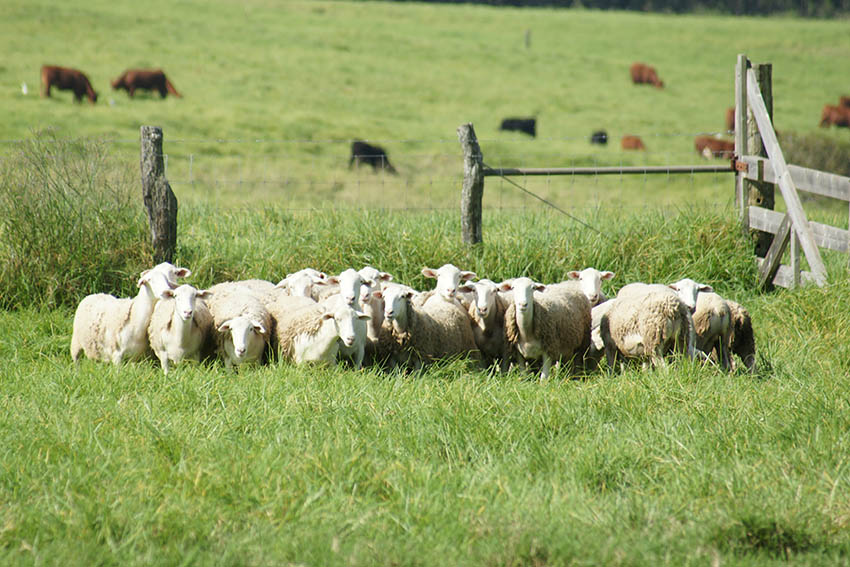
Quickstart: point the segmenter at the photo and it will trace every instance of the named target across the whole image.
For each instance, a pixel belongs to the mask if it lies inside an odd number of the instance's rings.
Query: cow
[[[729,132],[734,132],[735,128],[735,107],[729,107],[726,111],[725,120],[726,130]]]
[[[697,136],[694,141],[694,145],[697,152],[704,156],[706,159],[717,158],[730,159],[734,156],[735,148],[734,142],[710,136]]]
[[[850,128],[850,108],[846,108],[827,104],[823,108],[819,127],[828,127],[833,124],[839,127],[846,127]]]
[[[511,117],[503,119],[499,129],[505,131],[518,131],[526,134],[532,137],[536,137],[536,118],[523,118]]]
[[[42,97],[50,97],[50,88],[55,87],[60,90],[71,90],[74,94],[74,100],[80,103],[85,95],[92,104],[96,103],[98,95],[94,90],[87,76],[79,70],[57,66],[49,65],[44,65],[41,67]]]
[[[125,89],[128,93],[130,98],[133,98],[137,89],[142,89],[159,92],[161,98],[165,98],[169,93],[177,97],[182,97],[167,78],[163,71],[159,69],[154,70],[128,69],[120,76],[111,82],[112,90]]]
[[[621,148],[624,150],[646,150],[646,148],[642,141],[638,136],[630,135],[624,135],[621,140]]]
[[[599,130],[592,133],[590,140],[591,144],[595,144],[606,145],[608,137],[606,130]]]
[[[639,62],[631,64],[630,71],[631,77],[634,84],[650,84],[658,88],[663,88],[664,84],[659,78],[654,67]]]
[[[396,170],[389,161],[385,150],[379,146],[370,144],[361,140],[356,140],[351,143],[351,155],[348,166],[350,170],[355,163],[358,167],[363,163],[371,165],[374,172],[381,168],[392,174],[397,174]]]

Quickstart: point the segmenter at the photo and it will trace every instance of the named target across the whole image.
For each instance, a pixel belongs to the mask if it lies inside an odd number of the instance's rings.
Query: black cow
[[[517,118],[513,117],[503,119],[500,126],[500,130],[507,131],[518,131],[529,135],[532,137],[536,137],[536,118]]]
[[[608,138],[606,130],[599,130],[592,133],[590,140],[591,144],[595,144],[606,145]]]
[[[370,164],[375,172],[379,169],[383,169],[392,174],[397,174],[396,170],[389,161],[385,150],[379,146],[370,144],[361,140],[354,140],[351,145],[351,155],[348,166],[350,170],[355,163],[358,166],[363,163]]]

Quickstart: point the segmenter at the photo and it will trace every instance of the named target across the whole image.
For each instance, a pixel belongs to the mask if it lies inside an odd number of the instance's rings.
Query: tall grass
[[[132,192],[126,166],[111,159],[106,145],[95,140],[58,138],[55,132],[46,131],[24,142],[0,164],[0,229],[0,308],[7,309],[32,304],[48,307],[72,304],[80,295],[106,289],[128,290],[127,281],[137,267],[150,263],[151,254],[144,242],[144,220],[140,202]]]

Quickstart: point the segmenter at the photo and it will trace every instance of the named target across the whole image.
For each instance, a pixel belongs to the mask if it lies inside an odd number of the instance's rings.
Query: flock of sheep
[[[190,270],[163,263],[141,273],[135,298],[119,298],[106,294],[92,294],[82,300],[75,313],[70,352],[76,363],[82,351],[89,358],[113,363],[156,356],[164,372],[184,360],[222,359],[227,369],[276,357],[297,363],[348,361],[355,369],[367,364],[386,368],[419,369],[435,360],[463,356],[478,360],[484,369],[496,365],[503,372],[516,365],[548,378],[553,367],[563,364],[571,370],[595,370],[604,355],[611,371],[618,361],[636,360],[658,366],[673,351],[714,361],[726,370],[733,370],[732,352],[739,357],[748,371],[755,371],[755,348],[750,315],[741,305],[714,294],[711,287],[686,278],[670,285],[631,283],[620,289],[616,297],[608,300],[601,291],[602,281],[614,278],[614,273],[590,268],[569,272],[567,281],[545,285],[523,276],[497,283],[458,268],[448,263],[439,269],[423,268],[422,275],[436,279],[436,289],[423,292],[393,281],[392,275],[368,266],[331,276],[314,269],[299,270],[277,283],[256,279],[219,283],[204,291],[176,280],[190,276]]]

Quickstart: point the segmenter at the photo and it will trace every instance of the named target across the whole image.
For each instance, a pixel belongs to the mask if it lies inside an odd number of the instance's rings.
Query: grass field
[[[750,246],[735,222],[731,176],[517,180],[598,230],[589,230],[494,178],[487,181],[483,244],[469,249],[460,243],[457,207],[462,163],[454,129],[473,121],[490,165],[700,163],[691,143],[695,132],[718,131],[732,96],[732,69],[737,52],[774,64],[775,123],[781,131],[815,134],[821,105],[848,91],[847,22],[661,15],[359,2],[49,3],[11,0],[0,17],[0,49],[10,54],[0,65],[0,152],[17,171],[0,179],[1,201],[19,220],[0,223],[0,298],[0,316],[0,565],[775,565],[845,565],[850,563],[850,397],[850,293],[846,255],[824,253],[830,285],[792,291],[758,292]],[[672,281],[689,275],[746,306],[753,315],[760,370],[754,377],[678,359],[664,369],[571,379],[560,373],[543,385],[520,374],[496,375],[453,360],[416,375],[340,369],[302,369],[279,363],[227,373],[221,365],[179,367],[166,379],[154,362],[73,365],[68,354],[74,305],[87,292],[132,293],[137,274],[149,262],[143,213],[121,200],[137,193],[138,128],[143,124],[163,125],[171,183],[180,200],[178,264],[192,268],[196,286],[249,276],[275,280],[306,265],[334,272],[371,263],[420,290],[432,286],[419,269],[450,262],[496,280],[524,274],[547,283],[588,265],[618,273],[604,288],[609,295],[629,281]],[[17,141],[50,126],[57,136],[106,138],[108,176],[96,176],[83,148],[82,161],[16,161]],[[68,92],[47,101],[34,95],[43,62],[86,70],[101,95],[98,105],[74,105]],[[185,98],[161,100],[109,92],[109,81],[129,66],[163,67]],[[35,221],[25,212],[49,201],[32,178],[89,195],[92,231],[81,230],[71,205]],[[402,174],[397,178],[346,169],[348,141],[355,136],[380,141]],[[589,147],[587,136],[602,126],[613,136],[640,133],[650,148],[645,156]],[[668,86],[664,91],[630,86],[626,70],[633,59],[654,63]],[[539,113],[540,137],[533,141],[495,129],[503,115]],[[847,208],[806,204],[810,216],[845,227]],[[113,201],[97,198],[106,179],[120,188]],[[27,206],[11,190],[30,174]],[[125,207],[118,232],[99,225]],[[832,130],[821,135],[840,142],[848,132]],[[80,234],[84,243],[59,244]]]

